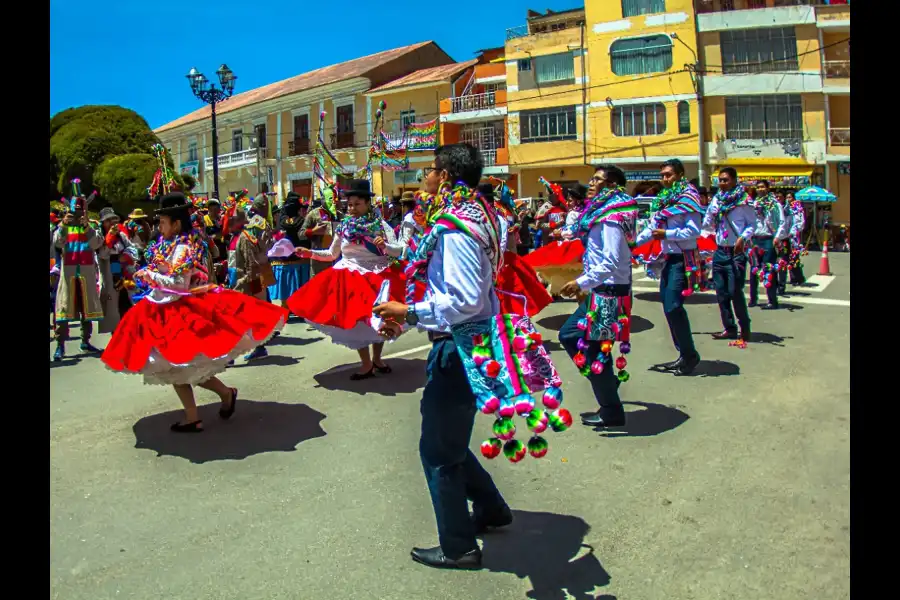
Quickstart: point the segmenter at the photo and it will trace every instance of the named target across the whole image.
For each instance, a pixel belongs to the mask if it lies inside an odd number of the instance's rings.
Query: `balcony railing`
[[[289,152],[289,156],[298,156],[310,154],[311,143],[310,139],[296,139],[288,142]]]
[[[850,78],[850,60],[827,60],[823,62],[823,68],[826,78]]]
[[[397,150],[406,148],[407,142],[407,135],[406,131],[402,131],[398,132],[384,132],[384,137],[392,149],[397,149]]]
[[[822,6],[827,4],[826,0],[742,0],[704,0],[700,0],[697,5],[697,12],[702,13],[723,12],[739,10],[756,9],[771,7],[800,6]]]
[[[355,137],[354,132],[335,133],[331,134],[331,149],[355,148]]]
[[[496,148],[491,150],[481,150],[481,154],[483,159],[483,165],[486,167],[496,166],[496,161],[497,155]]]
[[[249,149],[241,151],[218,155],[218,168],[231,168],[255,163],[257,159],[257,149]],[[213,168],[213,158],[205,158],[205,169],[209,170]],[[265,149],[261,150],[264,154]]]
[[[528,24],[512,28],[508,28],[506,32],[506,40],[510,40],[515,39],[520,37],[524,37],[529,35]]]
[[[469,95],[452,98],[452,112],[455,113],[491,109],[495,107],[496,103],[495,92],[488,92],[486,93]]]
[[[850,128],[829,128],[829,139],[831,145],[842,146],[850,146]]]

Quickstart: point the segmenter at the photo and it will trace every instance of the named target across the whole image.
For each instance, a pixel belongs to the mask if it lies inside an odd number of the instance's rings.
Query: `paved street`
[[[444,573],[411,563],[409,548],[437,543],[434,519],[418,457],[419,403],[428,344],[423,334],[407,334],[385,350],[395,373],[365,382],[348,382],[356,354],[329,343],[303,324],[290,325],[270,347],[269,359],[227,370],[222,380],[240,388],[242,400],[232,421],[220,422],[212,394],[198,390],[207,432],[195,436],[170,434],[168,425],[179,418],[178,400],[170,389],[142,385],[141,378],[112,374],[94,357],[77,357],[77,342],[70,343],[70,360],[51,367],[51,597],[66,600],[145,599],[228,600],[347,599],[358,600],[601,599],[605,600],[842,599],[849,597],[849,254],[832,253],[833,278],[813,278],[814,284],[783,300],[784,311],[752,311],[754,341],[744,351],[713,340],[707,334],[721,329],[714,294],[692,296],[688,309],[702,363],[695,376],[682,378],[646,371],[647,366],[676,358],[654,286],[637,272],[629,382],[621,388],[630,420],[626,429],[602,434],[577,424],[563,434],[548,433],[549,454],[513,465],[500,458],[486,464],[516,514],[512,528],[484,538],[485,571]],[[556,342],[556,332],[575,305],[557,302],[537,318],[565,382],[566,406],[575,414],[596,408],[588,386]],[[472,449],[489,435],[491,418],[478,416]],[[807,274],[818,272],[818,252],[806,259]],[[100,348],[109,336],[96,336]]]

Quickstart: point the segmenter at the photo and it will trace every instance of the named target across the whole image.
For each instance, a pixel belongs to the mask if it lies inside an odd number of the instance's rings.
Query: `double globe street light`
[[[212,139],[214,182],[215,197],[219,199],[218,156],[218,146],[216,116],[216,104],[225,100],[233,95],[236,77],[233,72],[226,64],[222,64],[216,72],[221,88],[217,88],[214,84],[210,85],[208,79],[194,67],[187,75],[192,92],[198,98],[211,106],[212,130]]]

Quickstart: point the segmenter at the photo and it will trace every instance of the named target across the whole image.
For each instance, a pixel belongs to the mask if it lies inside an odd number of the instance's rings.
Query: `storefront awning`
[[[793,188],[804,188],[812,185],[811,178],[813,171],[813,167],[805,165],[801,166],[780,166],[765,168],[755,167],[751,169],[743,169],[736,167],[739,182],[744,184],[753,183],[760,180],[767,180],[772,187]],[[711,185],[718,186],[718,176],[713,176]]]

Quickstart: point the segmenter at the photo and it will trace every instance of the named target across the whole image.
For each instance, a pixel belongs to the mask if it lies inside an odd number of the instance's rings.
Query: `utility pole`
[[[690,74],[697,101],[698,116],[697,123],[698,145],[698,177],[701,186],[710,187],[710,182],[706,166],[705,118],[703,99],[703,88],[702,69],[699,58],[694,49],[680,38],[676,33],[672,33],[671,37],[679,42],[683,45],[693,54],[695,61],[693,64],[684,64],[685,68]]]
[[[257,194],[262,193],[261,186],[261,179],[262,175],[261,168],[261,150],[258,130],[255,138],[256,152],[257,179]]]

